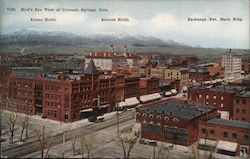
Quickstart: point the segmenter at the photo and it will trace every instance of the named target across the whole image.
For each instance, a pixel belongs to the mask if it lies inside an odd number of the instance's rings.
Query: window
[[[237,134],[235,133],[233,133],[232,136],[233,139],[237,139]]]
[[[199,94],[199,98],[201,98],[201,94]]]
[[[205,103],[208,105],[208,102]]]
[[[226,138],[228,137],[228,133],[227,132],[223,132],[223,137]]]
[[[214,135],[215,134],[214,130],[210,130],[210,135]]]
[[[238,100],[237,98],[236,103],[239,103],[239,99]]]
[[[235,112],[238,113],[239,113],[239,109],[236,109]]]
[[[246,100],[244,98],[242,101],[242,104],[246,104]]]
[[[244,109],[242,109],[242,113],[245,114],[246,112],[246,110]]]
[[[221,103],[221,107],[222,109],[224,105],[222,104],[224,103]]]
[[[216,99],[216,96],[214,94],[214,99]]]
[[[206,99],[209,99],[209,97],[210,96],[206,95]]]
[[[206,134],[206,129],[202,129],[202,134]]]
[[[224,97],[221,97],[221,100],[224,100]]]
[[[243,138],[244,141],[248,141],[249,140],[249,136],[248,135],[244,135]]]
[[[242,118],[242,121],[245,121],[245,118]]]

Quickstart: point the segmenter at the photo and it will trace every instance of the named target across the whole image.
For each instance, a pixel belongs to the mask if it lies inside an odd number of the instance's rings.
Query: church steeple
[[[95,74],[99,74],[99,72],[96,67],[92,59],[91,59],[89,63],[84,72],[84,74],[88,75]]]

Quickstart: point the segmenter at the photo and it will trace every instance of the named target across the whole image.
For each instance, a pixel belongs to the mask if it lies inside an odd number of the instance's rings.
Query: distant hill
[[[172,40],[164,41],[158,38],[151,36],[145,36],[138,34],[132,35],[102,34],[98,34],[78,35],[66,32],[49,32],[30,29],[23,29],[6,34],[1,35],[0,46],[9,46],[13,45],[18,46],[23,46],[27,47],[32,46],[46,46],[50,47],[57,46],[87,46],[108,45],[112,44],[115,45],[119,45],[123,46],[123,45],[143,47],[153,46],[156,47],[182,48],[190,47],[189,46],[176,42]]]

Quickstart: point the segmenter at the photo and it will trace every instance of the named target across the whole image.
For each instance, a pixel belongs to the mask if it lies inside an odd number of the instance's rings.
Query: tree
[[[139,133],[136,133],[136,132],[129,137],[125,135],[123,137],[121,134],[119,128],[119,113],[117,108],[117,114],[116,112],[117,118],[117,138],[118,142],[122,148],[123,152],[123,157],[126,159],[128,159],[130,157],[130,153],[134,146],[136,144],[139,137]],[[127,146],[127,151],[126,149]]]
[[[89,145],[84,136],[81,136],[80,139],[80,151],[82,155],[82,158],[84,158],[85,150],[87,153],[87,158],[91,158],[92,154],[91,156],[91,152],[90,149],[91,145]]]
[[[28,121],[29,119],[27,115],[25,118],[21,118],[21,120],[20,118],[22,127],[20,138],[21,141],[26,141],[28,138],[28,130],[27,132],[28,126]],[[25,139],[23,139],[24,130],[26,130],[26,135]]]
[[[10,136],[9,143],[12,144],[13,142],[15,127],[15,126],[17,118],[17,114],[16,113],[12,113],[9,118],[9,120],[8,124],[11,135]]]
[[[73,135],[71,128],[70,130],[70,125],[69,127],[69,131],[71,139],[72,149],[73,156],[76,155],[76,151],[77,151],[76,147],[76,143],[77,137],[76,135]],[[77,123],[77,127],[78,129],[78,125]]]
[[[41,152],[41,158],[47,158],[48,156],[49,151],[51,146],[51,142],[50,144],[49,141],[50,136],[49,135],[45,133],[45,126],[43,126],[43,130],[41,134],[41,132],[36,130],[34,131],[38,141],[40,150]],[[44,152],[47,147],[47,149],[46,153],[44,156]]]

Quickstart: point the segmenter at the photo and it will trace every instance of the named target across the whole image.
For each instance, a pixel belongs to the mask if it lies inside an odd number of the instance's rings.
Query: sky
[[[1,34],[9,33],[17,30],[26,29],[33,29],[47,31],[65,31],[81,35],[96,34],[129,35],[139,34],[146,36],[153,36],[166,41],[171,40],[193,46],[207,47],[230,48],[249,49],[249,0],[169,0],[165,1],[161,0],[140,0],[135,1],[129,0],[111,0],[101,1],[93,0],[91,1],[83,0],[1,0]],[[81,9],[96,9],[96,12],[63,12],[62,8]],[[33,22],[29,20],[32,18],[56,18],[56,22]],[[101,21],[102,18],[129,18],[128,22],[121,22]],[[43,10],[39,12],[29,11],[21,11],[21,8],[39,8]],[[208,21],[188,21],[188,18],[206,18]],[[61,8],[58,12],[54,11],[50,12],[44,11],[44,8],[51,8],[56,9]],[[230,18],[230,21],[220,21],[220,18]],[[233,21],[233,17],[242,19],[242,21]],[[209,17],[213,18],[217,18],[217,21],[209,21]],[[109,10],[105,12],[100,12],[99,9],[100,8]],[[11,11],[7,8],[15,8],[16,11]]]

